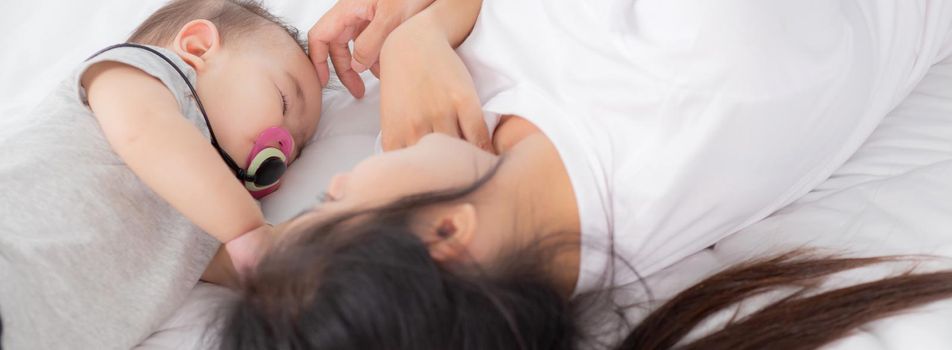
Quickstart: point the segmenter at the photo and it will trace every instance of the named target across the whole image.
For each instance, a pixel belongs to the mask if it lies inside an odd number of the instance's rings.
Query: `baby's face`
[[[197,90],[206,110],[219,143],[243,169],[247,166],[247,158],[259,134],[270,127],[279,126],[286,128],[293,136],[297,147],[291,156],[291,160],[297,157],[299,149],[314,133],[320,117],[322,102],[322,89],[315,70],[308,57],[298,44],[281,29],[276,27],[260,29],[268,32],[249,34],[251,37],[235,43],[225,42],[217,53],[207,58],[205,69],[199,69]]]

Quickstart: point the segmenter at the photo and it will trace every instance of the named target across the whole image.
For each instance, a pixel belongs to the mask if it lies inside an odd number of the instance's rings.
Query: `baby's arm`
[[[93,66],[83,75],[82,84],[86,87],[89,103],[107,139],[114,150],[143,182],[201,229],[225,243],[252,231],[270,231],[259,208],[250,195],[236,179],[206,138],[180,113],[178,104],[168,88],[157,79],[131,66],[113,62],[103,62]],[[268,237],[269,235],[253,234],[258,237]]]
[[[202,275],[200,280],[207,282],[227,287],[236,289],[240,287],[240,279],[236,270],[231,262],[231,258],[223,247],[217,251],[215,255],[209,263]]]

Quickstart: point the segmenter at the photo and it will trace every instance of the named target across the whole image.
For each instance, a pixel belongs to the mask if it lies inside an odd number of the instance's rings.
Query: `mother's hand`
[[[385,39],[397,27],[406,20],[429,6],[435,0],[339,0],[311,29],[308,34],[309,51],[322,85],[326,86],[329,79],[329,70],[327,62],[329,56],[342,83],[354,97],[360,98],[364,95],[365,87],[359,74],[369,67],[374,74],[379,76],[378,56]],[[354,43],[354,51],[352,55],[348,44],[352,39]]]
[[[382,148],[387,151],[411,146],[428,133],[437,132],[461,138],[489,152],[493,152],[481,105],[472,77],[444,34],[438,32],[427,25],[428,21],[422,21],[417,17],[395,30],[384,46],[382,56],[386,58],[381,61],[381,112]]]

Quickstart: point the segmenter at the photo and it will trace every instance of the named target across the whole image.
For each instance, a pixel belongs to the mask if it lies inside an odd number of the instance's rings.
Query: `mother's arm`
[[[474,26],[482,4],[482,0],[438,0],[434,4],[393,31],[384,44],[380,58],[382,146],[386,150],[394,150],[414,144],[427,133],[436,132],[462,138],[488,151],[492,151],[488,130],[484,122],[480,103],[472,78],[454,49],[464,41]]]

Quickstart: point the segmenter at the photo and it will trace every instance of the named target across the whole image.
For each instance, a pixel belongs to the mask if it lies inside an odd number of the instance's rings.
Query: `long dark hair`
[[[226,349],[575,349],[586,340],[579,316],[590,303],[565,299],[544,267],[559,245],[537,244],[504,252],[493,266],[444,266],[434,261],[413,227],[414,213],[427,206],[461,199],[479,189],[492,173],[467,188],[407,197],[383,207],[349,213],[319,223],[295,234],[269,254],[244,284],[240,296],[225,309],[220,345]],[[741,264],[716,274],[678,294],[633,327],[624,341],[610,347],[620,349],[814,349],[844,336],[858,326],[906,309],[952,296],[952,272],[906,274],[825,292],[810,293],[830,274],[900,258],[842,258],[792,253]],[[791,287],[799,291],[754,313],[728,323],[724,328],[686,344],[679,343],[701,322],[743,300],[767,292]]]

